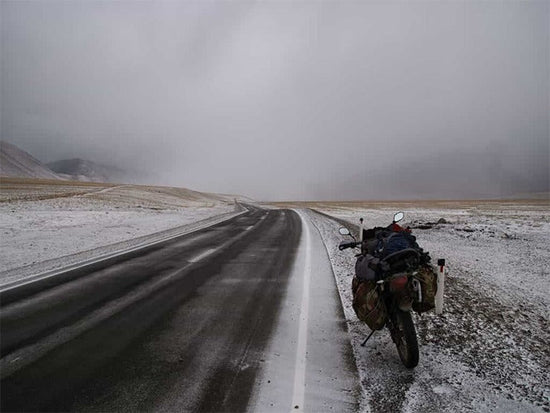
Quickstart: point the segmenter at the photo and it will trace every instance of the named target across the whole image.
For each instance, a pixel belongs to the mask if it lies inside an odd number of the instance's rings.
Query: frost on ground
[[[354,224],[363,216],[367,226],[388,225],[395,211],[405,210],[405,225],[427,229],[412,229],[420,245],[431,253],[431,259],[446,258],[448,273],[445,294],[445,313],[439,316],[431,312],[415,318],[420,344],[420,361],[416,370],[410,371],[402,366],[387,330],[376,332],[364,348],[358,345],[370,331],[366,325],[358,321],[351,306],[351,282],[355,259],[351,250],[339,251],[337,247],[342,238],[338,233],[339,223],[312,212],[311,216],[324,238],[335,273],[351,335],[367,403],[366,409],[375,412],[395,411],[418,412],[447,411],[508,411],[513,412],[550,411],[550,346],[549,318],[550,216],[548,203],[491,203],[486,204],[430,206],[398,205],[370,207],[324,206],[318,210]],[[432,225],[442,217],[449,223]]]
[[[148,187],[127,185],[117,186],[106,184],[87,185],[79,183],[59,183],[45,184],[40,180],[37,185],[26,183],[5,184],[2,180],[0,203],[0,284],[73,263],[75,259],[87,259],[130,246],[133,239],[144,243],[149,235],[222,214],[235,211],[235,204],[230,197],[205,194],[178,188]]]

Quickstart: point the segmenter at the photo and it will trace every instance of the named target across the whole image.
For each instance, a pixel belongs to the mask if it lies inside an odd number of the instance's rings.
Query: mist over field
[[[143,182],[187,187],[210,192],[238,193],[262,200],[453,198],[481,198],[549,191],[550,3],[544,1],[436,2],[113,2],[1,1],[0,55],[1,109],[0,136],[45,162],[79,158],[149,174]]]

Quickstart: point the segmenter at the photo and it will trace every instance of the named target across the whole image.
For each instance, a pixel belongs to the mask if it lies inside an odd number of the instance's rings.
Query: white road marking
[[[301,218],[305,244],[305,256],[304,273],[302,297],[300,311],[298,338],[297,346],[292,404],[290,410],[293,412],[304,410],[305,382],[306,366],[307,343],[309,312],[309,295],[311,274],[312,270],[311,259],[311,238],[309,226],[305,218],[300,212],[297,211]]]
[[[197,262],[201,260],[210,255],[216,251],[217,251],[217,248],[212,248],[214,249],[209,249],[189,259],[188,262],[193,263]]]
[[[255,226],[253,225],[250,226],[244,229],[247,231],[253,228]]]

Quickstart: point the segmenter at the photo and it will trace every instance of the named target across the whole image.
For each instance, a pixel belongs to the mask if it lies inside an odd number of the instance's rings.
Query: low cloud
[[[499,196],[532,191],[549,191],[549,2],[291,2],[38,2],[2,1],[1,6],[1,136],[46,161],[78,157],[133,170],[149,171],[154,183],[189,187],[206,191],[238,193],[265,200]]]

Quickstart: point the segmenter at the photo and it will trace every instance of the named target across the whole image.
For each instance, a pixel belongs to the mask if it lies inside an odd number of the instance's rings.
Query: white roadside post
[[[363,218],[360,218],[360,227],[359,232],[360,230],[359,237],[359,241],[362,242],[363,240],[363,220],[364,222]]]
[[[437,279],[437,290],[435,298],[435,314],[442,314],[443,310],[444,296],[444,292],[445,270],[445,259],[438,259],[439,273]]]

